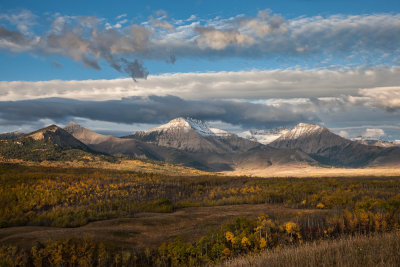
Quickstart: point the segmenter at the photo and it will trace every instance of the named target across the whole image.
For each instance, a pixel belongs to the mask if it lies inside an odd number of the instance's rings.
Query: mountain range
[[[238,135],[222,130],[210,127],[204,122],[189,118],[176,118],[167,123],[146,131],[137,131],[127,136],[119,137],[97,133],[72,122],[63,129],[53,125],[26,135],[16,134],[3,134],[0,143],[0,155],[7,158],[22,156],[17,150],[23,150],[25,154],[37,154],[41,146],[47,148],[51,147],[50,160],[57,160],[57,155],[64,151],[79,151],[83,153],[100,154],[110,157],[116,157],[124,155],[138,159],[147,159],[168,162],[210,171],[226,171],[242,169],[263,169],[273,166],[324,166],[347,167],[392,166],[400,163],[400,146],[379,146],[346,139],[335,134],[324,127],[311,124],[300,123],[291,129],[283,128],[272,130],[250,131]],[[44,155],[37,158],[47,160]]]

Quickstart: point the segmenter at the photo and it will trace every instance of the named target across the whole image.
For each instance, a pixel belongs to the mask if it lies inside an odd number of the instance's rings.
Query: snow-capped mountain
[[[280,127],[275,129],[259,130],[251,130],[240,133],[239,136],[250,140],[258,142],[265,145],[269,144],[279,139],[282,140],[288,140],[295,139],[306,136],[311,135],[323,131],[323,127],[316,125],[304,123],[300,123],[294,127],[290,130],[285,127]]]
[[[238,134],[240,137],[266,145],[274,141],[284,134],[285,134],[290,130],[284,127],[280,127],[275,129],[259,130],[249,130]]]
[[[329,147],[336,146],[340,146],[345,145],[351,143],[351,141],[341,137],[331,132],[327,128],[317,125],[304,123],[300,123],[284,134],[277,138],[274,142],[270,143],[271,146],[279,148],[290,148],[292,149],[297,148],[307,153],[316,153]]]
[[[338,166],[348,166],[355,167],[364,166],[370,164],[379,164],[382,162],[398,162],[400,155],[400,150],[396,147],[391,147],[387,148],[361,144],[341,137],[329,131],[327,128],[311,124],[300,123],[294,127],[288,132],[280,137],[268,145],[278,148],[282,148],[299,149],[308,154],[316,160],[324,164]]]
[[[206,153],[210,152],[217,153],[224,153],[238,151],[245,151],[259,145],[259,144],[246,140],[226,131],[215,128],[209,128],[207,124],[199,120],[188,118],[176,118],[163,125],[144,131],[137,131],[124,138],[130,138],[153,144],[160,146],[168,147],[186,151]]]

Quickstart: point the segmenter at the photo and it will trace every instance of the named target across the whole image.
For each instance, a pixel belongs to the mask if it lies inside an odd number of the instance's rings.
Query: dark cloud
[[[134,81],[139,78],[140,79],[146,79],[149,73],[145,67],[136,59],[135,60],[131,62],[123,58],[121,58],[121,60],[122,66],[124,71],[131,76]]]
[[[289,105],[282,105],[278,107],[257,104],[246,102],[215,100],[185,100],[175,96],[151,96],[149,97],[135,97],[127,99],[108,101],[82,101],[69,99],[55,98],[19,101],[12,101],[0,102],[0,123],[4,125],[18,123],[22,124],[43,119],[49,119],[57,122],[61,122],[67,120],[72,117],[78,117],[87,119],[120,123],[162,123],[177,117],[191,117],[207,121],[220,121],[245,127],[266,128],[277,126],[294,124],[300,122],[315,122],[319,119],[310,112],[297,110]]]
[[[5,40],[11,43],[18,45],[23,45],[27,43],[29,39],[24,36],[23,34],[18,31],[13,30],[9,30],[4,27],[0,25],[0,40]]]
[[[54,60],[50,63],[53,63],[51,64],[57,68],[62,68],[62,64],[55,60]]]

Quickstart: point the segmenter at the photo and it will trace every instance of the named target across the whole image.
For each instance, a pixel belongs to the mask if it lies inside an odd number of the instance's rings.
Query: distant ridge
[[[1,133],[0,136],[0,140],[11,140],[15,139],[24,135],[25,134],[17,131],[13,131],[15,132]]]

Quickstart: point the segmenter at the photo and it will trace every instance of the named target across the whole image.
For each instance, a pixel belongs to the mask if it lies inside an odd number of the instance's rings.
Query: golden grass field
[[[206,175],[211,173],[192,168],[158,161],[130,160],[121,160],[115,163],[94,159],[87,162],[79,161],[44,161],[40,162],[26,161],[18,159],[5,159],[0,157],[0,163],[6,163],[17,164],[25,166],[59,167],[66,168],[92,168],[107,169],[118,170],[133,171],[151,173],[160,173],[172,175],[177,175],[181,176],[186,175],[190,175],[194,176],[199,175]]]
[[[397,165],[388,167],[360,168],[335,168],[307,166],[272,166],[261,170],[259,169],[240,169],[232,171],[222,172],[222,174],[227,175],[242,175],[258,177],[297,177],[301,178],[314,177],[316,178],[321,177],[366,177],[370,176],[375,177],[389,177],[400,176],[400,165]]]
[[[390,177],[400,176],[400,165],[395,165],[388,167],[347,168],[323,167],[301,165],[287,166],[271,166],[264,169],[240,169],[216,173],[212,173],[188,167],[156,161],[132,160],[123,159],[115,163],[94,159],[87,162],[79,161],[45,161],[41,162],[25,161],[17,159],[5,159],[0,157],[0,163],[9,163],[18,164],[26,166],[33,166],[75,168],[95,168],[119,170],[159,173],[173,175],[202,175],[215,174],[231,176],[249,176],[270,178],[273,177],[297,177],[301,178],[314,177],[316,178],[321,177]]]
[[[208,207],[197,207],[180,209],[172,213],[138,213],[132,218],[115,219],[93,222],[81,227],[71,228],[42,227],[38,226],[24,226],[18,227],[0,228],[0,244],[15,244],[29,248],[37,241],[46,241],[49,239],[53,239],[88,236],[105,243],[111,243],[119,245],[125,245],[132,248],[156,248],[164,242],[172,241],[175,237],[180,236],[187,242],[193,242],[207,234],[209,230],[214,229],[236,217],[241,216],[246,216],[250,218],[254,218],[263,213],[267,214],[272,217],[283,220],[294,218],[299,212],[306,213],[324,213],[320,210],[296,209],[287,208],[282,205],[264,204],[257,205],[235,205]]]
[[[256,255],[248,255],[225,262],[222,266],[238,267],[241,266],[252,266],[259,267],[269,266],[273,267],[278,266],[332,266],[365,267],[380,266],[395,267],[400,265],[400,232],[390,232],[392,233],[377,234],[366,236],[353,236],[343,237],[339,239],[319,241],[294,247],[281,248],[280,250],[269,250]]]

